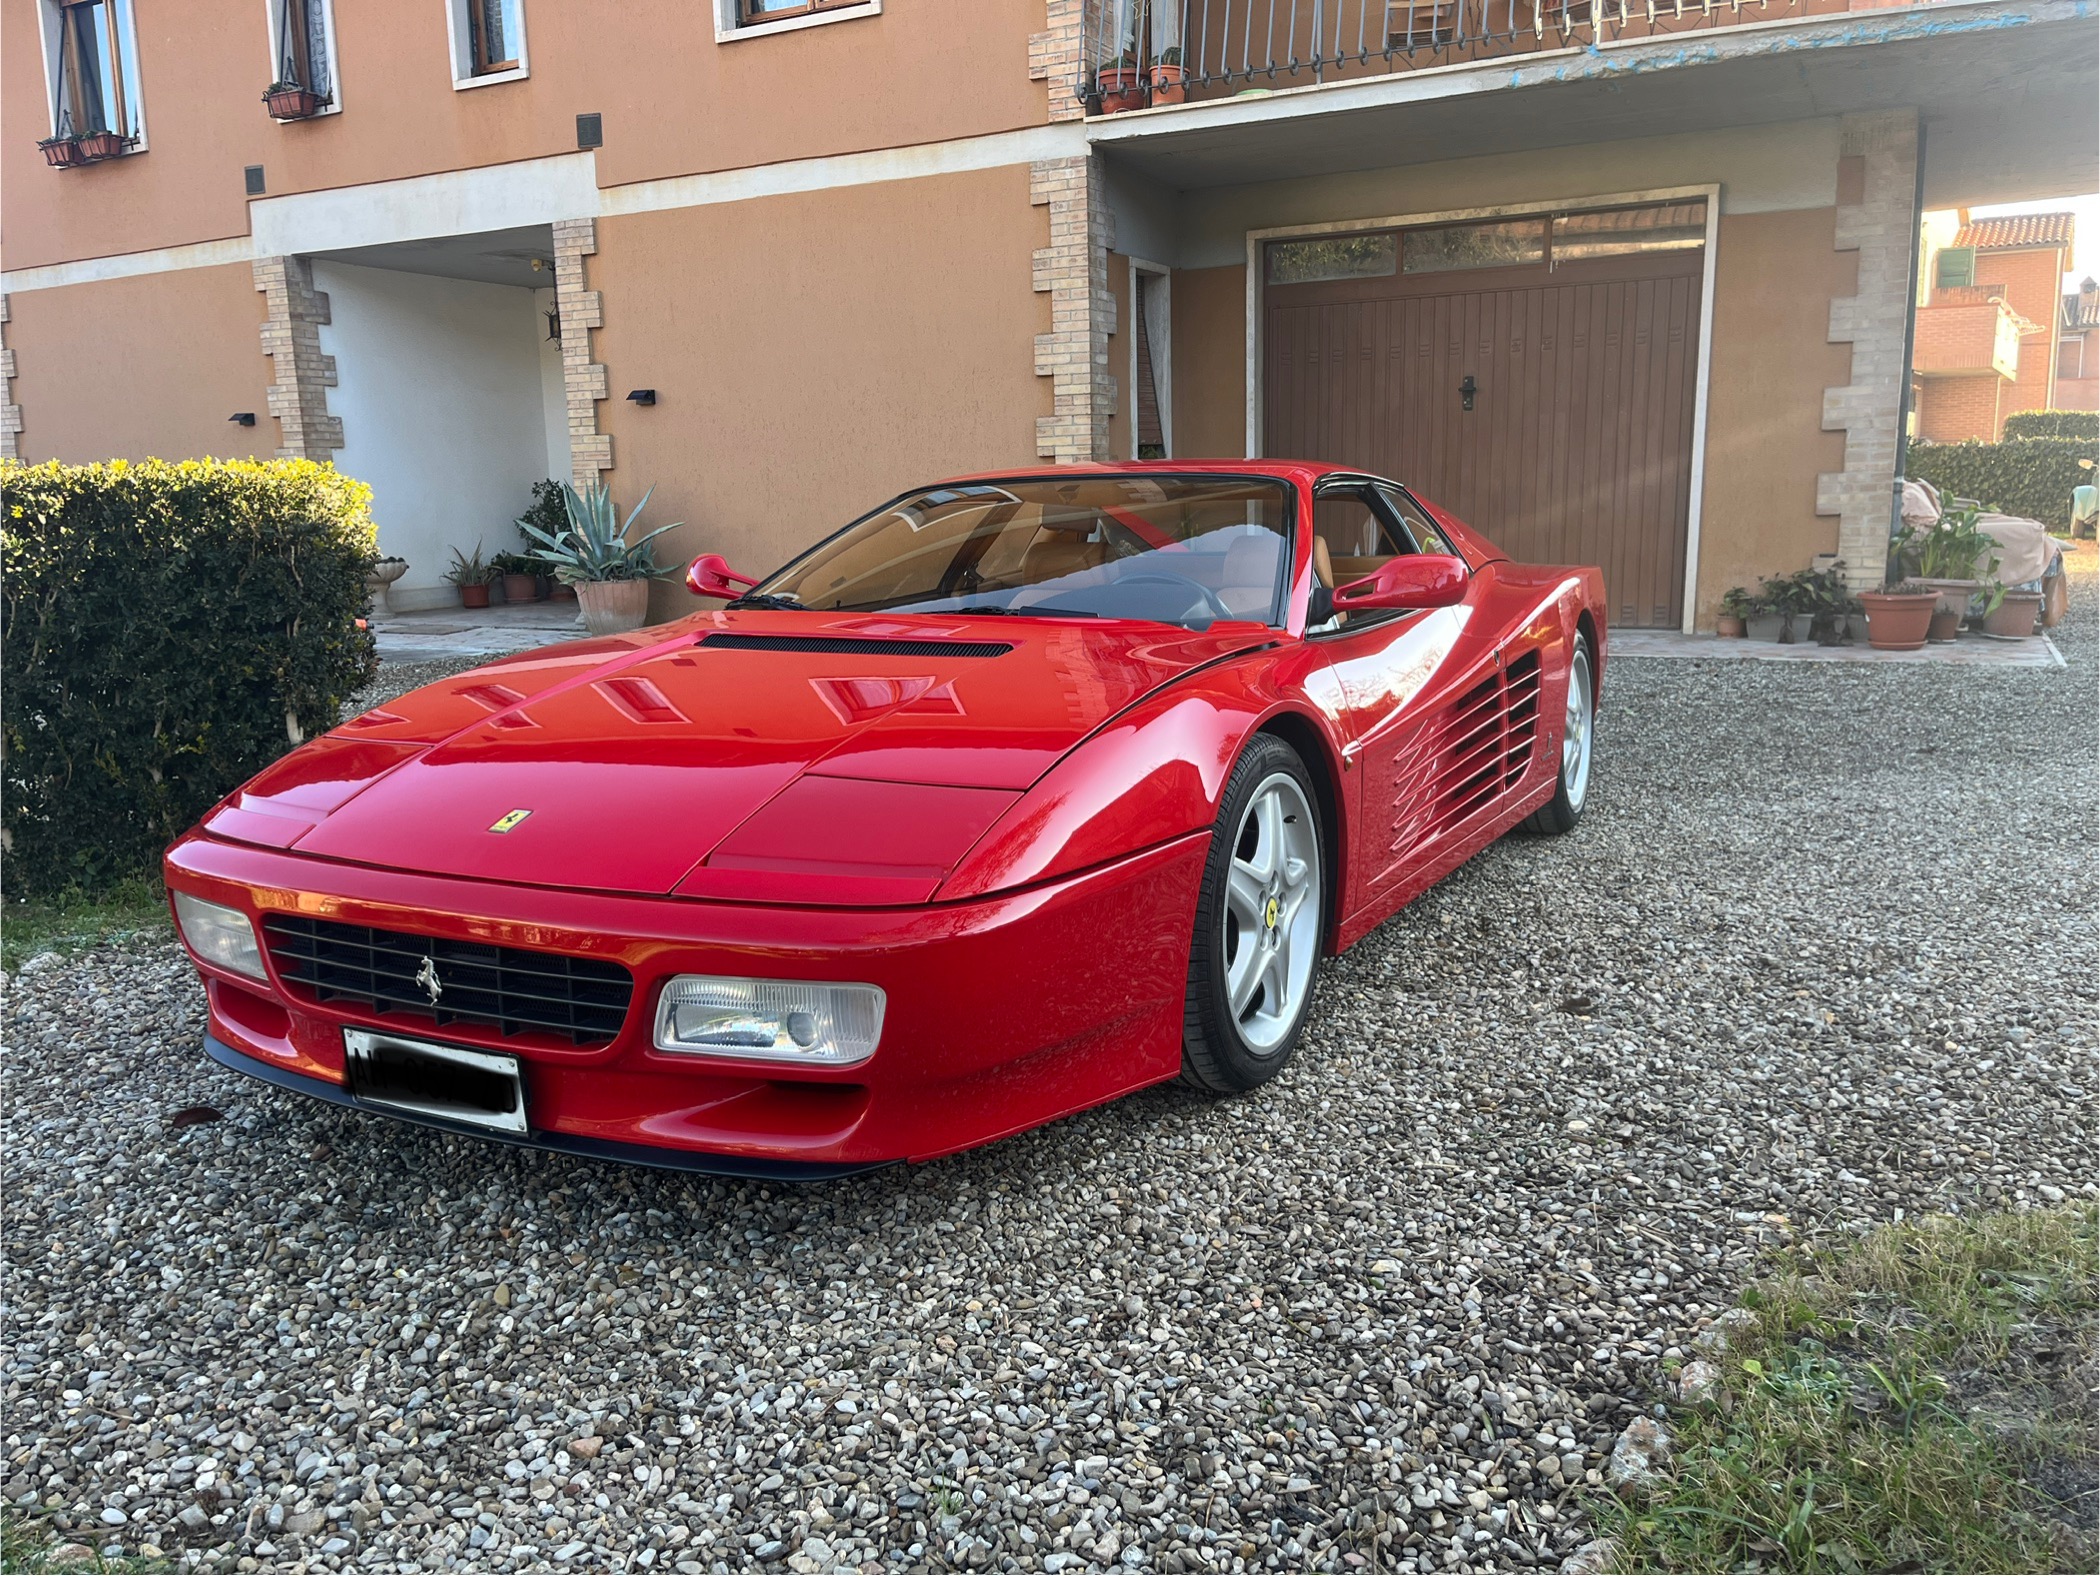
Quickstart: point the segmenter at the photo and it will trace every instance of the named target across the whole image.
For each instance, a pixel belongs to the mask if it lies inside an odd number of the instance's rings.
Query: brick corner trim
[[[21,458],[19,436],[23,428],[22,408],[13,401],[12,384],[16,373],[15,352],[6,345],[5,325],[11,320],[9,297],[0,293],[0,459],[17,460]]]
[[[1864,176],[1859,201],[1838,206],[1834,250],[1859,252],[1857,294],[1831,300],[1828,340],[1853,346],[1849,382],[1825,389],[1821,426],[1845,434],[1844,469],[1818,476],[1816,513],[1838,516],[1838,551],[1853,589],[1871,589],[1882,581],[1892,518],[1898,431],[1903,409],[1905,329],[1912,309],[1910,261],[1919,215],[1915,212],[1918,132],[1916,111],[1906,110],[1844,116],[1840,129],[1842,155],[1863,160]]]
[[[326,389],[337,384],[336,360],[320,351],[319,326],[330,321],[329,297],[313,288],[310,262],[296,255],[258,258],[253,265],[254,287],[265,295],[266,315],[260,333],[263,353],[273,359],[274,377],[267,395],[268,409],[281,425],[278,457],[327,461],[344,442],[341,419],[328,413]]]
[[[1062,464],[1090,462],[1108,457],[1108,420],[1116,409],[1117,382],[1109,372],[1108,336],[1114,331],[1115,301],[1107,281],[1107,254],[1113,243],[1113,224],[1093,158],[1081,156],[1038,162],[1030,166],[1030,202],[1049,209],[1050,245],[1033,253],[1033,289],[1051,296],[1051,331],[1035,338],[1035,372],[1052,383],[1052,414],[1037,419],[1038,456]]]
[[[1029,79],[1047,83],[1048,119],[1053,122],[1081,119],[1085,109],[1073,91],[1080,75],[1084,30],[1084,0],[1046,0],[1046,29],[1029,37]]]
[[[601,473],[613,467],[612,437],[599,431],[597,404],[609,397],[608,369],[591,361],[591,332],[602,325],[602,293],[585,288],[585,260],[597,252],[596,220],[583,218],[556,221],[552,227],[562,368],[573,483],[582,488],[598,480]]]

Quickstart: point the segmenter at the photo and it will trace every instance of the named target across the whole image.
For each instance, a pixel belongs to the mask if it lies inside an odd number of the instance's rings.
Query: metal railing
[[[1092,114],[1107,113],[1260,89],[1298,87],[1444,64],[1801,15],[1846,11],[1853,0],[1088,0],[1084,13],[1080,71],[1072,89]]]

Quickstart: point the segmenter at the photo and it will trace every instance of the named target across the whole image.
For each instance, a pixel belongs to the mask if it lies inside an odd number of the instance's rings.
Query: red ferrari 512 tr
[[[294,751],[222,802],[165,856],[173,911],[209,993],[208,1054],[228,1067],[325,1100],[571,1153],[723,1173],[809,1179],[957,1152],[1177,1075],[1212,1091],[1251,1090],[1284,1067],[1305,1024],[1316,967],[1510,827],[1565,832],[1583,812],[1606,631],[1599,570],[1522,566],[1404,486],[1319,464],[1244,461],[1066,467],[949,480],[888,502],[755,584],[703,555],[688,582],[728,606],[669,625],[523,653],[387,702]]]

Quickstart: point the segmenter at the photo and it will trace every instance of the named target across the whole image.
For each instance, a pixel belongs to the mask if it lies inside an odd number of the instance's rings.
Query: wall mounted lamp
[[[627,401],[643,406],[653,406],[657,403],[656,392],[653,388],[632,390],[626,397]]]
[[[256,415],[252,412],[238,412],[229,417],[229,422],[245,427],[252,427],[256,425]]]

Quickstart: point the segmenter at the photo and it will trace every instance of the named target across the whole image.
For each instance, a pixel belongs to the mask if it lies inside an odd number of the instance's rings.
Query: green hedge
[[[2091,449],[2100,445],[2100,412],[2051,410],[2035,410],[2015,413],[2007,417],[2003,425],[2002,436],[2007,439],[2022,438],[2068,438],[2081,440]]]
[[[1907,475],[1933,484],[1945,495],[1977,500],[1989,510],[2037,520],[2058,531],[2068,529],[2073,488],[2094,479],[2077,461],[2094,457],[2094,444],[2074,437],[2017,438],[1996,444],[1967,441],[1953,444],[1913,443],[1908,448]]]
[[[4,672],[5,887],[15,894],[95,888],[136,874],[216,800],[304,737],[334,725],[345,700],[377,671],[373,639],[359,624],[367,603],[365,572],[376,550],[367,487],[316,462],[146,462],[77,466],[0,464],[6,519],[0,530],[0,672]]]

